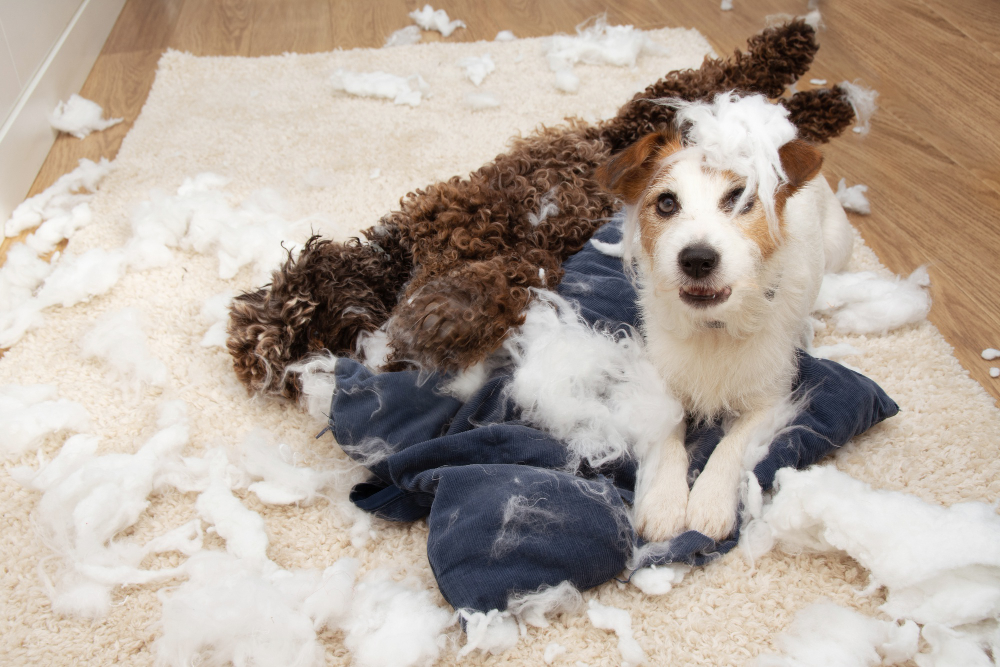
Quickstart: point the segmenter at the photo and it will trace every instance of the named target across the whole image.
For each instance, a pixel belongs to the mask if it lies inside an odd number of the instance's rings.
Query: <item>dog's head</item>
[[[786,200],[819,172],[823,157],[816,148],[801,140],[790,140],[778,148],[781,170],[776,188],[766,193],[757,179],[711,165],[698,145],[686,147],[679,132],[669,131],[647,135],[600,167],[597,177],[626,203],[626,254],[638,262],[645,287],[655,289],[658,297],[677,304],[673,311],[690,323],[737,332],[750,326],[748,310],[760,311],[761,301],[775,298],[770,284],[777,269],[773,264],[784,239],[784,209]]]

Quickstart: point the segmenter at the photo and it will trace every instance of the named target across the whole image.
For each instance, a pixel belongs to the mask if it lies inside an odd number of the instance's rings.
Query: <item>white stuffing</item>
[[[640,569],[632,574],[630,582],[647,595],[663,595],[669,592],[675,586],[681,582],[687,573],[691,570],[691,566],[681,563],[672,563],[659,566],[653,565]]]
[[[75,206],[68,212],[51,217],[44,222],[30,235],[26,238],[24,243],[39,255],[47,254],[55,250],[58,244],[62,241],[68,239],[79,229],[89,224],[92,220],[92,214],[88,203],[84,202]]]
[[[546,40],[545,53],[546,59],[551,70],[557,72],[571,68],[578,63],[633,67],[640,55],[662,55],[667,52],[667,48],[653,40],[644,32],[631,25],[609,26],[605,16],[599,16],[576,27],[576,36],[556,35]]]
[[[350,603],[350,592],[357,564],[353,559],[342,559],[322,573],[314,570],[295,571],[273,570],[263,572],[230,555],[217,552],[204,552],[191,558],[185,565],[189,579],[167,595],[161,594],[163,609],[160,623],[163,633],[154,644],[157,664],[221,666],[230,664],[263,667],[317,667],[324,664],[324,651],[316,636],[316,631],[342,617]]]
[[[907,621],[901,626],[894,622],[874,619],[849,609],[827,602],[809,605],[797,613],[790,627],[775,639],[775,643],[782,655],[768,654],[760,655],[753,664],[757,667],[874,667],[878,665],[896,665],[912,659],[917,652],[919,629],[913,621]]]
[[[476,392],[484,386],[492,369],[490,364],[485,360],[456,373],[450,380],[440,386],[440,391],[444,394],[451,395],[464,402],[468,402]]]
[[[528,215],[529,222],[533,227],[537,227],[548,218],[559,214],[559,207],[556,198],[556,188],[552,187],[541,199],[539,203],[539,209],[537,213],[531,212]]]
[[[84,358],[97,358],[105,362],[113,368],[121,379],[129,383],[136,391],[143,385],[163,388],[167,385],[168,371],[164,363],[151,354],[142,322],[142,315],[137,309],[127,308],[119,311],[103,315],[81,338],[80,345]]]
[[[588,616],[591,622],[596,628],[614,631],[618,638],[618,646],[623,662],[623,666],[635,667],[646,663],[646,654],[633,636],[631,618],[628,611],[610,606],[606,606],[591,598],[588,604]]]
[[[223,292],[208,298],[201,307],[199,315],[204,322],[210,325],[200,342],[202,347],[213,347],[226,348],[227,334],[227,326],[229,319],[229,308],[234,296],[233,292]]]
[[[8,237],[13,237],[25,230],[30,229],[55,216],[65,214],[77,205],[91,199],[99,184],[111,169],[111,164],[105,157],[96,163],[83,157],[74,170],[62,176],[51,186],[44,191],[26,200],[14,209],[10,219],[4,224],[4,234]]]
[[[988,361],[993,360],[1000,358],[1000,350],[993,348],[986,348],[980,353],[983,359]]]
[[[435,30],[441,33],[443,37],[448,37],[458,28],[468,27],[462,20],[450,20],[446,11],[442,9],[434,10],[431,5],[426,4],[423,8],[409,13],[409,15],[419,27],[425,30]]]
[[[564,68],[557,71],[555,75],[555,85],[557,89],[563,92],[571,94],[578,92],[580,83],[579,77],[569,68]]]
[[[360,333],[357,341],[357,350],[363,354],[365,366],[371,370],[376,371],[385,364],[392,351],[385,328],[381,328],[371,333],[365,332]]]
[[[922,628],[921,635],[931,648],[930,653],[922,653],[915,656],[915,661],[918,667],[995,667],[995,662],[988,655],[978,640],[964,633],[953,630],[938,624],[928,624]]]
[[[52,127],[59,131],[71,134],[81,140],[94,131],[101,131],[121,122],[122,118],[103,119],[103,108],[94,102],[73,93],[67,102],[60,101],[48,118]]]
[[[733,0],[722,0],[720,8],[723,11],[731,11],[733,8]]]
[[[385,48],[410,45],[420,42],[422,38],[421,28],[416,25],[409,25],[394,32],[387,38],[383,46]]]
[[[36,252],[24,244],[14,244],[8,251],[5,262],[0,267],[0,313],[12,310],[30,299],[34,292],[54,268],[52,264],[40,258]],[[0,323],[4,315],[0,314]]]
[[[844,91],[848,102],[854,110],[856,122],[854,132],[860,134],[867,134],[870,129],[870,120],[877,108],[878,92],[864,87],[859,84],[850,82],[845,80],[839,84],[840,89]]]
[[[499,99],[494,93],[487,91],[468,92],[464,97],[465,102],[474,110],[480,110],[499,107],[501,103]]]
[[[810,7],[811,11],[804,15],[797,17],[797,18],[802,20],[811,27],[818,32],[823,25],[821,13],[816,7]]]
[[[260,514],[245,507],[233,494],[231,489],[239,483],[232,476],[228,459],[223,451],[216,449],[208,452],[205,457],[209,468],[209,482],[207,488],[198,496],[195,506],[200,517],[206,522],[213,525],[216,533],[225,540],[227,552],[259,571],[265,571],[276,567],[266,554],[269,542],[264,521]]]
[[[584,606],[583,599],[578,589],[567,580],[555,586],[545,586],[534,592],[511,597],[508,601],[507,609],[518,621],[534,627],[549,627],[548,616],[564,614],[573,615],[579,613]]]
[[[97,456],[98,438],[83,434],[70,437],[55,458],[36,469],[18,467],[11,470],[12,477],[24,486],[43,492],[33,516],[41,539],[61,558],[61,566],[54,585],[42,569],[43,581],[56,612],[94,618],[104,616],[110,608],[110,592],[113,585],[146,583],[180,575],[178,568],[155,571],[138,569],[146,554],[162,551],[179,551],[190,554],[201,548],[200,526],[187,524],[144,546],[124,541],[112,541],[116,534],[135,523],[146,509],[158,475],[170,461],[179,461],[179,454],[188,441],[187,415],[184,402],[174,401],[161,405],[157,432],[134,454],[117,453]]]
[[[513,41],[517,39],[513,32],[509,30],[503,30],[498,32],[498,33],[494,39],[494,41],[504,42],[509,41]]]
[[[809,80],[810,84],[818,86],[823,86],[827,84],[827,79],[822,79],[814,78]]]
[[[868,186],[859,184],[850,187],[846,187],[846,179],[841,178],[838,184],[836,195],[842,206],[846,211],[853,212],[865,215],[870,215],[870,204],[865,194],[868,190]]]
[[[556,642],[551,642],[546,645],[543,654],[543,660],[548,665],[552,664],[559,656],[566,654],[567,650],[566,647]]]
[[[509,387],[511,397],[523,410],[523,417],[567,443],[574,468],[583,460],[596,467],[615,459],[644,451],[683,419],[683,408],[669,393],[660,375],[646,358],[638,338],[594,331],[582,320],[569,302],[554,293],[541,291],[527,312],[525,323],[504,345],[517,365]]]
[[[214,253],[219,261],[219,278],[232,279],[244,266],[252,267],[256,281],[263,282],[287,256],[286,248],[293,248],[307,231],[304,221],[288,221],[285,216],[286,204],[276,191],[266,189],[257,191],[234,208],[225,193],[218,190],[228,182],[224,177],[209,172],[185,179],[174,197],[153,190],[149,200],[138,205],[132,215],[133,235],[125,248],[130,266],[142,270],[165,266],[173,260],[172,247],[204,254]]]
[[[287,373],[297,374],[301,392],[300,402],[304,404],[309,414],[316,419],[325,423],[329,421],[329,413],[336,386],[335,370],[337,359],[331,352],[325,351],[309,356],[287,368]]]
[[[787,180],[779,154],[779,148],[796,137],[797,129],[788,119],[788,110],[781,105],[772,104],[761,94],[741,96],[733,92],[717,94],[712,102],[688,102],[677,100],[666,100],[662,102],[678,110],[675,121],[678,127],[686,128],[684,144],[702,153],[704,162],[712,169],[733,172],[748,179],[743,195],[734,207],[734,212],[740,210],[755,192],[763,207],[773,233],[777,237],[777,217],[775,209],[775,194],[779,186]]]
[[[929,276],[926,267],[919,267],[906,279],[885,279],[872,272],[829,274],[824,276],[821,288],[813,307],[813,311],[832,317],[835,329],[842,332],[863,334],[884,332],[924,320],[930,311],[931,303],[929,292],[925,289],[929,284]]]
[[[34,297],[25,297],[22,290],[19,301],[9,310],[0,310],[0,348],[10,348],[31,329],[41,325],[44,321],[42,310],[57,305],[68,307],[105,293],[117,283],[125,271],[125,254],[120,250],[93,249],[77,257],[67,253],[46,278]]]
[[[423,96],[430,88],[420,75],[416,74],[408,77],[399,76],[379,71],[364,73],[354,72],[338,68],[331,76],[329,80],[331,85],[334,89],[354,96],[390,99],[398,105],[418,106]]]
[[[520,636],[517,620],[509,613],[494,609],[487,612],[472,612],[465,610],[459,610],[459,614],[465,622],[466,643],[458,652],[456,656],[460,659],[478,649],[481,653],[500,654],[516,646]]]
[[[370,171],[369,178],[372,180],[378,180],[381,176],[381,168],[375,168]]]
[[[430,665],[437,661],[446,643],[445,630],[455,622],[451,612],[434,604],[430,591],[395,582],[386,570],[374,570],[357,584],[349,613],[341,626],[346,635],[344,643],[352,653],[353,664],[359,667],[404,667]]]
[[[776,482],[777,491],[762,513],[761,522],[786,551],[844,551],[871,572],[871,587],[885,586],[888,600],[880,609],[894,619],[911,619],[921,624],[939,623],[950,627],[1000,617],[1000,519],[992,506],[977,502],[959,503],[945,509],[901,492],[877,490],[829,466],[817,466],[801,471],[788,468],[777,471]]]
[[[624,244],[621,240],[617,243],[607,243],[591,237],[590,241],[591,245],[600,252],[605,255],[613,257],[620,258],[624,256]]]
[[[496,67],[491,55],[487,53],[479,57],[469,57],[461,59],[457,63],[458,67],[462,68],[466,77],[475,85],[479,86],[483,81],[487,75],[495,71]]]
[[[91,425],[89,414],[81,403],[57,397],[57,388],[50,385],[23,385],[8,384],[0,386],[0,455],[9,459],[16,458],[36,448],[47,435],[63,431],[83,432],[88,430]]]
[[[865,353],[856,347],[848,343],[837,343],[837,344],[815,347],[809,351],[812,356],[819,358],[834,360],[838,360],[852,356],[861,356]]]
[[[307,504],[313,502],[335,477],[336,472],[315,470],[308,467],[297,467],[282,455],[283,450],[288,451],[281,445],[274,445],[268,433],[256,429],[246,436],[239,447],[240,462],[243,468],[253,479],[260,480],[250,484],[248,488],[265,504],[282,505],[297,503]]]
[[[992,367],[989,369],[989,373],[990,377],[995,378],[1000,377],[1000,368],[996,367]]]

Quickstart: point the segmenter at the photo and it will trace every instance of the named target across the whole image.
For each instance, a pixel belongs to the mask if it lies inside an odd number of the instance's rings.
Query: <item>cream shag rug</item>
[[[284,198],[288,220],[313,216],[306,225],[342,240],[373,224],[408,191],[476,168],[504,149],[508,138],[574,114],[589,120],[609,116],[634,93],[674,68],[697,67],[710,47],[696,31],[661,30],[650,34],[669,47],[668,55],[642,56],[637,67],[578,66],[579,93],[559,93],[544,59],[541,39],[505,43],[441,44],[265,58],[201,58],[174,52],[164,55],[148,102],[93,202],[94,222],[71,239],[70,251],[121,247],[131,235],[130,212],[156,188],[173,195],[185,178],[208,170],[232,179],[223,189],[235,205],[260,188],[275,188]],[[208,325],[198,315],[207,297],[257,286],[259,278],[245,267],[231,280],[219,279],[217,257],[178,251],[178,260],[165,268],[128,272],[109,293],[77,306],[50,310],[44,327],[29,333],[0,360],[0,384],[51,384],[88,409],[103,452],[134,452],[156,429],[157,406],[165,399],[182,399],[188,404],[192,437],[185,453],[197,455],[211,445],[233,446],[254,428],[264,428],[296,453],[298,461],[319,467],[344,466],[344,456],[313,437],[321,426],[297,406],[266,400],[249,400],[234,378],[226,351],[199,345]],[[902,412],[838,452],[832,464],[875,487],[905,491],[938,503],[1000,498],[1000,414],[980,386],[968,378],[935,328],[927,322],[881,336],[819,335],[815,343],[849,342],[866,353],[848,361],[879,383],[901,405]],[[847,556],[770,553],[751,566],[736,553],[695,571],[666,596],[646,596],[633,586],[611,582],[584,594],[630,612],[635,637],[654,664],[740,665],[766,650],[799,609],[822,598],[877,616],[883,596],[859,597],[868,575]],[[156,592],[177,583],[115,588],[110,614],[95,622],[53,614],[38,569],[55,566],[31,521],[40,494],[24,489],[6,473],[0,476],[2,510],[0,660],[3,664],[151,664],[162,604]],[[324,568],[343,556],[359,557],[362,573],[382,566],[419,581],[443,607],[426,559],[424,522],[402,525],[374,521],[367,544],[352,546],[351,529],[357,518],[345,505],[350,480],[345,478],[333,498],[304,506],[268,507],[246,492],[237,492],[245,506],[262,514],[270,537],[269,557],[285,568]],[[79,342],[99,315],[137,307],[144,317],[152,355],[167,364],[166,388],[131,388],[99,360],[82,358]],[[568,650],[555,664],[619,665],[616,635],[595,628],[583,613],[528,632],[515,649],[495,657],[468,656],[467,664],[541,664],[546,645],[556,641]],[[423,75],[431,94],[416,107],[334,93],[327,79],[337,69]],[[143,543],[196,517],[195,494],[168,490],[152,496],[147,512],[119,539]],[[490,53],[497,66],[478,89],[464,77],[457,60]],[[328,664],[346,665],[352,660],[339,631],[320,633]],[[873,253],[858,241],[851,270],[881,269]],[[501,106],[473,111],[464,96],[481,90],[494,93]],[[146,557],[146,569],[180,564],[185,557],[174,553]],[[69,433],[47,436],[39,451],[51,459]],[[453,664],[460,635],[453,630],[454,642],[443,650],[441,664]],[[223,549],[222,539],[208,535],[205,548]],[[36,464],[33,453],[4,465]]]

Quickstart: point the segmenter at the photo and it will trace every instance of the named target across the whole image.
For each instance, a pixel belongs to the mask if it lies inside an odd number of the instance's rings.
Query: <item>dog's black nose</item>
[[[719,259],[718,253],[708,245],[697,244],[685,247],[679,254],[678,261],[682,271],[692,278],[699,279],[708,276],[715,268]]]

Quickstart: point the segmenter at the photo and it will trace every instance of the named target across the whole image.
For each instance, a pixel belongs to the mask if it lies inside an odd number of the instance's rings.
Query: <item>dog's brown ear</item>
[[[779,150],[779,155],[782,167],[788,179],[789,192],[793,192],[799,188],[818,174],[823,162],[823,157],[820,151],[813,145],[802,140],[795,139],[782,146]]]
[[[663,131],[646,135],[599,167],[596,172],[596,178],[607,190],[619,196],[628,204],[635,204],[638,200],[652,176],[659,160],[680,147],[679,141],[673,133]]]

